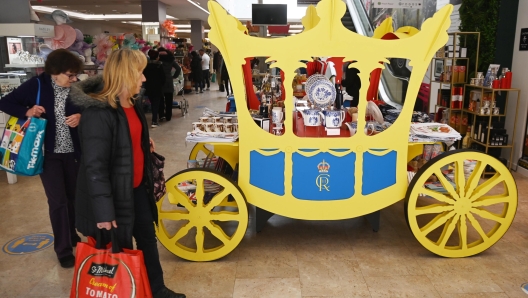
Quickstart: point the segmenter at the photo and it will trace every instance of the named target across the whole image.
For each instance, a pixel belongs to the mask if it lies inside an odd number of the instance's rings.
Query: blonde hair
[[[139,94],[136,94],[137,82],[147,64],[147,60],[145,55],[141,51],[124,48],[112,52],[106,61],[103,72],[103,76],[104,88],[98,93],[93,95],[94,98],[101,101],[106,102],[115,109],[119,105],[117,104],[119,95],[124,91],[133,96],[129,99],[129,103],[133,105]]]

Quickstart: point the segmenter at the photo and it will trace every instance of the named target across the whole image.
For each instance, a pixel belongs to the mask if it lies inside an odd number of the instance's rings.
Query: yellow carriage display
[[[511,173],[500,161],[483,153],[468,150],[445,152],[424,165],[409,184],[407,173],[407,162],[422,153],[423,143],[408,143],[409,128],[418,89],[435,52],[447,42],[452,6],[448,5],[424,23],[420,31],[405,39],[385,40],[361,36],[345,28],[340,21],[346,6],[341,0],[323,0],[314,8],[310,7],[303,22],[305,31],[287,38],[267,39],[246,35],[243,26],[217,3],[209,0],[210,39],[222,53],[230,75],[238,107],[246,107],[243,65],[247,57],[265,56],[285,73],[285,83],[293,80],[297,68],[306,66],[301,61],[315,57],[343,57],[343,61],[355,61],[352,66],[360,70],[359,76],[363,86],[369,86],[369,76],[372,71],[384,67],[382,63],[393,57],[409,59],[412,70],[404,106],[397,121],[384,132],[370,136],[360,129],[351,137],[324,138],[300,137],[295,134],[292,125],[285,125],[284,135],[279,136],[271,134],[256,125],[248,111],[239,109],[238,116],[240,142],[197,144],[191,153],[190,160],[201,154],[219,156],[238,172],[237,181],[209,169],[189,169],[181,171],[167,180],[167,194],[158,203],[159,219],[158,238],[166,248],[181,258],[194,261],[211,261],[227,255],[241,242],[248,225],[248,203],[265,213],[306,220],[338,220],[373,214],[405,198],[406,217],[411,230],[420,243],[435,254],[447,257],[464,257],[482,252],[498,241],[511,225],[517,206],[517,189]],[[424,186],[431,176],[436,176],[443,187],[442,191],[432,190]],[[359,109],[357,128],[366,126],[366,109]],[[293,115],[295,106],[287,96],[285,102],[285,115]],[[361,88],[359,107],[366,107],[366,88]],[[292,85],[284,84],[286,94],[293,94]],[[466,169],[468,160],[475,166],[469,174]],[[185,186],[194,190],[191,195],[185,191]],[[447,179],[446,172],[453,178]]]

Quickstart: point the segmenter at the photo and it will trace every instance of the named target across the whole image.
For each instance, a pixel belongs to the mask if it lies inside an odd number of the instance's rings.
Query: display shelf
[[[491,94],[490,101],[496,103],[496,105],[501,104],[503,113],[498,115],[493,115],[491,112],[489,115],[478,113],[475,111],[471,111],[466,108],[469,104],[464,104],[464,108],[463,112],[472,115],[471,125],[476,125],[478,116],[481,121],[479,123],[486,123],[486,128],[484,128],[485,140],[484,142],[479,141],[472,135],[470,135],[470,143],[475,143],[484,147],[484,152],[489,154],[489,149],[498,148],[510,149],[510,156],[508,160],[510,170],[513,164],[514,141],[516,130],[516,125],[518,114],[520,99],[520,89],[515,88],[503,89],[496,89],[482,86],[478,86],[469,84],[464,84],[464,103],[469,100],[471,100],[468,95],[471,90],[480,89],[482,93]],[[511,142],[507,145],[490,145],[490,134],[494,124],[492,121],[494,117],[507,117],[508,104],[509,104],[511,92],[516,92],[517,94],[515,105],[514,125],[512,130],[507,130],[506,135],[511,138]],[[505,93],[504,98],[497,98],[497,93]]]
[[[463,109],[463,112],[474,115],[478,116],[487,117],[485,116],[500,117],[504,117],[507,115],[505,114],[491,115],[476,113],[478,112],[467,110],[469,109]]]
[[[512,144],[506,145],[494,145],[486,144],[471,137],[470,138],[470,142],[479,144],[479,145],[491,148],[512,148],[513,146]]]
[[[5,64],[5,68],[40,68],[44,67],[44,64]]]
[[[441,81],[433,80],[435,81],[431,81],[431,83],[436,83],[450,85],[462,85],[466,84],[465,80],[464,82],[457,82],[457,83],[446,81]]]

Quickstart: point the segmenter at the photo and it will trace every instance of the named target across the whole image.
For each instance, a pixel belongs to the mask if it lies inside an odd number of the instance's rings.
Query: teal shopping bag
[[[32,176],[40,174],[43,169],[43,147],[47,120],[45,119],[32,117],[27,119],[23,119],[11,116],[7,123],[0,140],[0,168],[14,174],[28,176]],[[39,83],[39,88],[37,96],[37,105],[39,105],[40,97],[40,80]]]
[[[211,77],[211,81],[212,83],[216,82],[216,73],[213,73]]]

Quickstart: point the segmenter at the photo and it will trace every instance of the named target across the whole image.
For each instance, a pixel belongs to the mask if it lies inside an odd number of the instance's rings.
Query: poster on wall
[[[21,38],[13,38],[7,37],[7,47],[9,59],[9,63],[12,64],[12,63],[16,63],[18,59],[18,52],[19,52],[23,50]]]
[[[528,28],[522,28],[521,31],[519,49],[519,51],[528,51]]]
[[[384,0],[380,1],[373,1],[374,7],[375,8],[410,8],[421,9],[423,5],[423,0]]]

